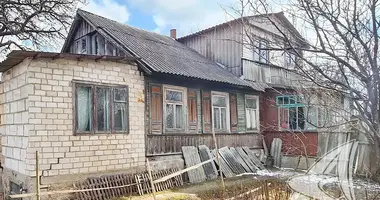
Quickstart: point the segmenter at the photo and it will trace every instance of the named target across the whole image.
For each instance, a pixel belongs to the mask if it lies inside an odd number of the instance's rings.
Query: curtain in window
[[[77,126],[78,131],[90,131],[91,129],[91,124],[92,108],[91,91],[91,87],[78,87],[77,90],[77,103],[76,101],[77,107]]]
[[[96,97],[97,123],[97,130],[100,131],[109,131],[110,129],[110,122],[109,107],[110,103],[109,101],[110,93],[110,89],[108,88],[102,88],[98,87],[97,89],[96,87],[96,93],[97,99]]]

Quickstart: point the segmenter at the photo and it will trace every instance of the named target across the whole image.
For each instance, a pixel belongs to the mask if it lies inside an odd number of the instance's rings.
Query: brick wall
[[[31,86],[27,85],[27,67],[31,60],[27,59],[26,60],[13,68],[2,74],[1,94],[1,120],[2,124],[1,128],[2,140],[2,153],[3,157],[2,162],[2,166],[22,174],[26,174],[26,154],[28,143],[28,98],[28,94],[33,91]]]
[[[88,60],[40,59],[25,61],[11,69],[10,76],[6,71],[3,76],[5,121],[4,125],[3,152],[5,159],[6,166],[29,176],[35,176],[35,152],[40,151],[40,167],[44,178],[58,175],[99,172],[109,170],[121,170],[144,165],[145,157],[144,134],[144,102],[139,100],[144,100],[144,78],[139,72],[136,65],[102,61],[98,62]],[[129,134],[123,134],[73,135],[73,93],[72,80],[92,81],[98,83],[120,84],[129,86]]]

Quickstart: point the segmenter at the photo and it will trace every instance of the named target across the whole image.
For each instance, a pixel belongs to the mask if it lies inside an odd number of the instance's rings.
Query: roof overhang
[[[132,57],[110,56],[91,55],[83,54],[60,53],[45,52],[33,51],[29,51],[15,50],[8,54],[6,59],[0,63],[0,72],[4,72],[18,64],[22,62],[27,58],[31,58],[35,59],[39,58],[60,59],[67,58],[65,59],[80,60],[87,60],[102,61],[106,61],[124,63],[137,63],[138,59],[139,58]]]

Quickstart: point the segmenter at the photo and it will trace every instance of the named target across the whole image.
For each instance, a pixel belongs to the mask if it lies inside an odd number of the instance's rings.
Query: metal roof
[[[284,12],[277,12],[277,13],[257,14],[259,15],[246,16],[238,18],[219,24],[216,25],[194,33],[181,37],[176,40],[181,41],[185,39],[197,36],[215,29],[220,27],[224,27],[225,26],[230,25],[233,23],[241,23],[245,20],[248,20],[252,18],[264,17],[268,17],[273,16],[277,17],[285,27],[295,35],[297,40],[302,44],[307,45],[306,40],[298,31],[293,25],[287,18],[284,14]]]
[[[7,55],[7,57],[4,61],[0,62],[0,72],[4,72],[16,65],[20,63],[26,58],[30,57],[33,58],[47,58],[56,59],[63,58],[74,59],[81,60],[79,59],[100,60],[116,62],[129,62],[129,63],[137,60],[137,58],[133,57],[108,56],[91,55],[83,54],[60,53],[31,51],[13,50],[15,51],[13,51]]]
[[[264,88],[243,80],[222,68],[215,62],[208,59],[189,47],[169,37],[129,26],[82,10],[78,10],[78,15],[95,27],[100,34],[105,34],[123,47],[135,57],[139,57],[141,61],[147,65],[152,71],[162,73],[173,74],[188,77],[230,84],[237,86],[242,86],[252,88],[258,91],[264,91]]]

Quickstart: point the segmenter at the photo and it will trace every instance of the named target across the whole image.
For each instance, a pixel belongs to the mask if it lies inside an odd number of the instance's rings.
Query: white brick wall
[[[27,78],[27,67],[31,59],[26,59],[26,60],[2,74],[2,82],[0,86],[0,96],[1,130],[0,128],[2,139],[1,145],[2,147],[2,162],[4,167],[13,170],[22,174],[26,174],[26,155],[28,144],[28,136],[29,132],[28,121],[28,94],[33,93],[33,88],[27,84],[26,80]]]
[[[144,103],[138,99],[144,99],[144,78],[140,75],[136,65],[118,63],[102,61],[98,62],[86,60],[81,61],[62,59],[36,59],[31,62],[27,69],[22,65],[25,71],[19,70],[12,78],[4,76],[4,104],[5,129],[7,137],[3,137],[3,153],[6,157],[6,165],[15,169],[16,162],[19,170],[23,170],[25,174],[33,176],[35,172],[35,152],[40,151],[40,161],[44,176],[63,175],[67,174],[97,172],[103,170],[113,170],[144,165],[145,156],[144,133]],[[73,95],[72,80],[78,80],[125,85],[129,86],[129,117],[134,120],[129,122],[130,126],[129,134],[73,135]],[[25,90],[22,85],[15,87],[10,82],[20,82],[29,88],[29,96],[24,94]],[[21,72],[23,72],[23,77],[19,79]],[[23,164],[17,162],[23,160]]]

